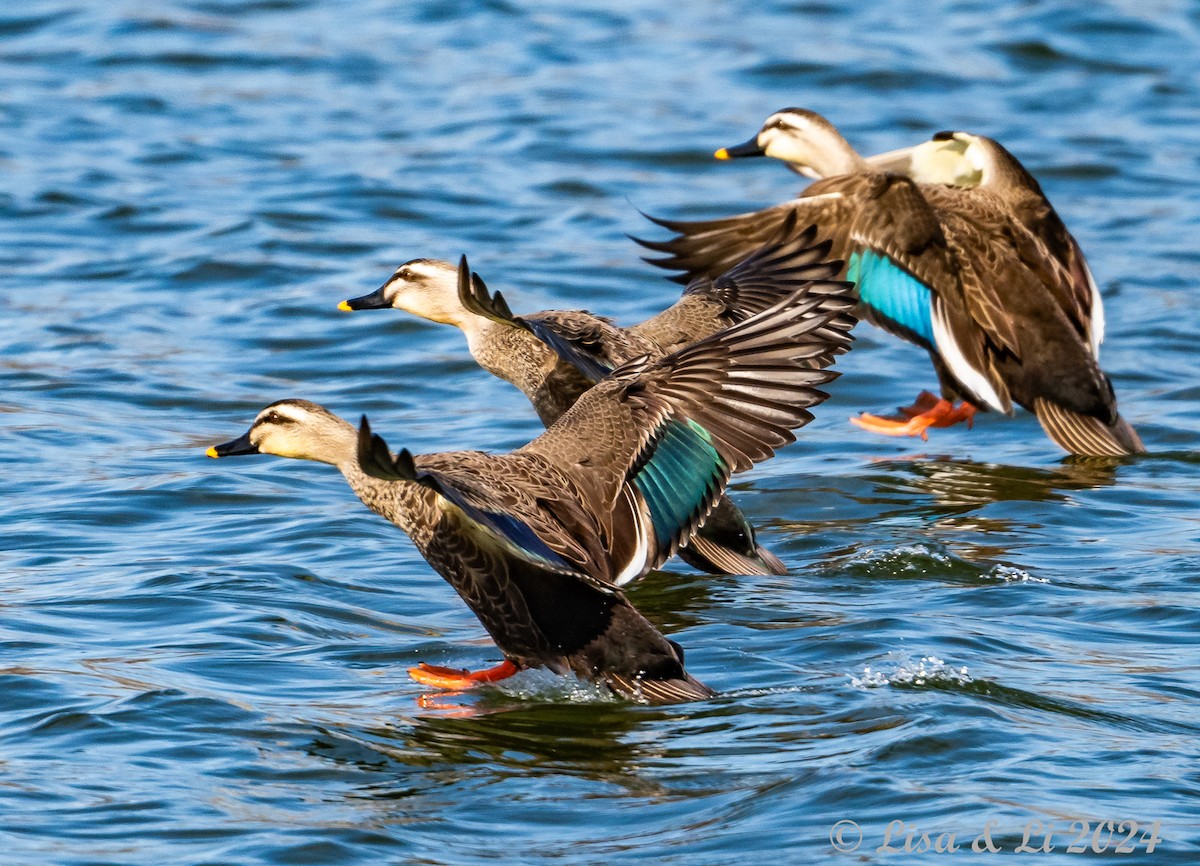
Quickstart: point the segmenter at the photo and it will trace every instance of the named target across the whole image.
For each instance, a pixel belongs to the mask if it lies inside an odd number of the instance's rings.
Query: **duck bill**
[[[717,150],[714,155],[718,160],[726,160],[738,158],[766,156],[765,152],[759,145],[756,137],[743,143]]]
[[[344,311],[353,311],[388,308],[391,306],[384,297],[384,291],[382,287],[367,295],[342,301],[337,308]]]
[[[250,442],[249,431],[237,439],[210,447],[205,451],[209,457],[217,458],[261,453],[257,447]]]

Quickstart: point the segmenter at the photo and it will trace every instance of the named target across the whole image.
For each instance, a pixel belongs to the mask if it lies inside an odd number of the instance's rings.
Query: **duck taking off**
[[[658,358],[741,321],[783,299],[809,280],[831,280],[841,264],[827,262],[829,243],[816,243],[814,231],[797,232],[793,220],[786,220],[778,235],[783,243],[759,247],[716,278],[692,280],[677,303],[653,317],[626,330],[608,319],[585,311],[544,311],[515,317],[500,293],[491,294],[479,276],[471,272],[464,255],[457,268],[443,261],[422,258],[404,263],[376,292],[340,303],[343,310],[401,309],[432,321],[451,324],[464,331],[472,357],[487,371],[519,388],[529,399],[545,425],[552,425],[584,392],[619,365],[639,355]],[[692,566],[714,573],[751,574],[785,574],[787,568],[774,554],[758,543],[755,531],[738,507],[723,494],[705,523],[679,552]]]
[[[424,665],[409,671],[420,683],[456,689],[503,678],[523,668],[543,667],[602,683],[619,695],[655,703],[702,699],[714,693],[684,670],[683,649],[660,634],[627,600],[619,583],[662,564],[706,517],[733,474],[769,457],[812,417],[808,410],[826,397],[817,387],[837,376],[827,368],[849,343],[854,301],[846,288],[816,282],[725,331],[659,359],[643,356],[623,364],[582,396],[549,430],[513,453],[495,455],[472,451],[413,456],[405,449],[394,455],[363,419],[358,430],[320,406],[303,400],[283,400],[262,410],[244,436],[209,449],[210,457],[261,453],[324,462],[338,467],[362,502],[406,532],[429,563],[456,589],[502,651],[504,663],[475,674]]]
[[[648,260],[681,273],[679,282],[719,273],[770,236],[793,214],[833,239],[832,254],[846,260],[845,277],[858,283],[859,315],[928,351],[941,384],[941,400],[926,392],[896,420],[865,415],[853,421],[868,429],[889,434],[927,436],[927,429],[970,420],[977,409],[1011,413],[1014,403],[1033,411],[1050,439],[1073,454],[1119,456],[1146,450],[1134,429],[1120,416],[1111,383],[1099,366],[1098,349],[1104,326],[1102,303],[1083,255],[1035,181],[1010,153],[993,140],[955,132],[916,147],[864,160],[825,118],[804,109],[785,109],[772,115],[750,142],[716,151],[719,159],[769,155],[815,181],[796,200],[754,213],[703,222],[654,220],[678,235],[666,241],[638,241],[667,256]]]

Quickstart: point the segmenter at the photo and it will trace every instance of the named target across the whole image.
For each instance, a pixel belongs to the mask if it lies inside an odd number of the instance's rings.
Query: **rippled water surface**
[[[969,848],[990,821],[1000,859],[1073,861],[1074,820],[1162,822],[1153,854],[1139,829],[1131,862],[1194,863],[1200,854],[1200,490],[1197,278],[1200,274],[1200,7],[1188,1],[783,3],[328,2],[305,0],[76,3],[28,0],[0,7],[0,781],[0,862],[18,864],[580,863],[915,862],[879,848],[893,819],[922,834],[955,833],[960,850],[919,862],[988,861]],[[690,670],[722,693],[710,702],[658,709],[617,702],[590,688],[535,672],[449,705],[422,707],[405,668],[417,661],[476,667],[497,658],[476,620],[396,529],[365,511],[329,467],[279,460],[207,461],[203,447],[238,435],[266,402],[306,396],[352,418],[366,411],[393,444],[418,451],[516,447],[540,429],[523,397],[473,368],[460,333],[398,314],[339,314],[336,302],[374,289],[400,260],[463,254],[519,310],[581,305],[631,322],[670,303],[677,289],[643,263],[625,233],[652,234],[637,212],[710,217],[780,202],[803,184],[776,162],[715,163],[712,149],[745,140],[771,111],[791,104],[821,110],[866,153],[903,146],[950,127],[999,137],[1033,169],[1088,253],[1108,306],[1104,363],[1153,456],[1118,463],[1063,459],[1028,414],[935,433],[928,443],[877,438],[846,424],[856,410],[887,410],[935,383],[924,353],[865,328],[819,416],[779,458],[738,479],[735,493],[794,573],[780,578],[705,577],[674,561],[631,591],[636,605],[687,648]],[[1013,854],[1029,821],[1054,822],[1053,854]],[[862,828],[858,851],[836,856],[829,833],[843,819]],[[1115,849],[1114,822],[1094,842]]]

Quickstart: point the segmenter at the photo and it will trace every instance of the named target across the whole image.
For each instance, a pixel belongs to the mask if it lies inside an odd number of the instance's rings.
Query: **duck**
[[[405,262],[373,293],[343,301],[337,306],[344,311],[395,309],[459,328],[466,337],[470,354],[484,370],[514,385],[526,395],[543,424],[550,427],[595,383],[625,361],[643,355],[658,358],[740,321],[782,299],[806,281],[831,279],[840,264],[827,262],[828,242],[817,242],[814,229],[797,233],[793,221],[786,221],[779,235],[783,243],[764,245],[714,279],[702,278],[690,282],[677,302],[655,316],[629,328],[618,327],[611,319],[583,310],[549,310],[515,317],[501,293],[493,294],[463,256],[457,267],[443,260],[423,258]],[[751,523],[728,496],[722,495],[709,517],[678,554],[693,567],[715,574],[786,575],[786,565],[760,542]]]
[[[894,419],[865,414],[850,420],[875,433],[928,438],[928,429],[972,421],[979,410],[1012,415],[1016,405],[1033,412],[1049,439],[1072,455],[1120,457],[1146,451],[1136,431],[1119,413],[1114,388],[1098,362],[1105,322],[1102,301],[1080,249],[1032,176],[998,141],[952,132],[912,148],[868,158],[858,153],[826,118],[808,109],[788,108],[771,114],[752,140],[716,151],[719,160],[770,155],[813,182],[794,200],[764,210],[723,219],[694,222],[652,219],[676,235],[666,241],[634,240],[663,256],[646,260],[677,272],[678,283],[720,272],[772,234],[793,213],[832,238],[831,255],[847,261],[842,276],[858,283],[859,317],[927,350],[939,381],[941,396],[924,391]]]
[[[1071,275],[1073,315],[1082,330],[1086,331],[1094,354],[1098,357],[1105,330],[1105,316],[1102,296],[1079,243],[1070,232],[1033,175],[1011,152],[995,139],[962,131],[947,130],[936,133],[927,141],[914,146],[868,157],[866,162],[876,168],[905,175],[922,184],[938,184],[966,189],[978,189],[1003,199],[1012,216],[1045,245],[1048,254],[1063,264]]]
[[[460,451],[415,456],[405,448],[394,453],[363,416],[358,428],[318,404],[295,398],[275,402],[260,411],[244,435],[206,450],[211,458],[264,454],[321,462],[337,468],[361,502],[406,533],[431,566],[448,581],[480,621],[504,657],[500,665],[474,672],[421,664],[408,672],[418,683],[458,691],[503,679],[525,669],[538,667],[602,684],[618,696],[653,704],[707,699],[715,693],[685,670],[683,648],[660,633],[629,601],[621,587],[622,575],[644,573],[665,561],[706,517],[734,473],[744,471],[792,441],[826,394],[818,388],[838,375],[828,367],[851,340],[853,298],[846,289],[816,281],[740,323],[659,359],[641,355],[619,366],[589,390],[541,435],[511,453]]]

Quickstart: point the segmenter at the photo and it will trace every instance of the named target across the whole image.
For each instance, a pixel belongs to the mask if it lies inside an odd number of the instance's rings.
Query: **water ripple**
[[[973,835],[990,819],[1009,850],[1029,820],[1162,820],[1156,863],[1191,863],[1200,837],[1195,770],[1200,568],[1196,251],[1188,245],[1200,218],[1195,140],[1200,17],[1189,3],[1009,4],[939,0],[917,17],[897,3],[629,4],[365,2],[346,9],[309,0],[168,1],[152,9],[41,0],[0,11],[0,174],[0,316],[0,493],[0,797],[7,857],[18,863],[462,863],[815,861],[828,857],[832,824],[853,819],[876,841],[890,820]],[[1104,360],[1128,416],[1155,453],[1139,461],[1063,459],[1028,414],[935,432],[928,443],[876,439],[846,424],[848,415],[891,408],[936,380],[921,352],[866,329],[801,441],[733,486],[791,575],[709,578],[674,561],[630,590],[634,603],[687,649],[689,670],[721,692],[715,700],[668,709],[627,705],[593,687],[535,671],[466,696],[426,700],[404,671],[418,661],[476,667],[497,657],[473,616],[394,528],[368,514],[328,467],[274,461],[210,462],[203,448],[241,433],[262,405],[288,395],[320,400],[350,418],[365,411],[390,440],[418,451],[517,447],[540,429],[523,399],[470,364],[457,331],[391,314],[344,316],[336,302],[375,289],[401,260],[462,255],[520,311],[579,305],[632,322],[669,304],[679,290],[642,264],[626,235],[652,232],[636,211],[698,219],[759,208],[791,196],[803,183],[769,160],[717,164],[712,150],[747,138],[770,111],[791,104],[822,110],[865,152],[893,149],[949,127],[995,135],[1030,165],[1087,251],[1109,311]]]

